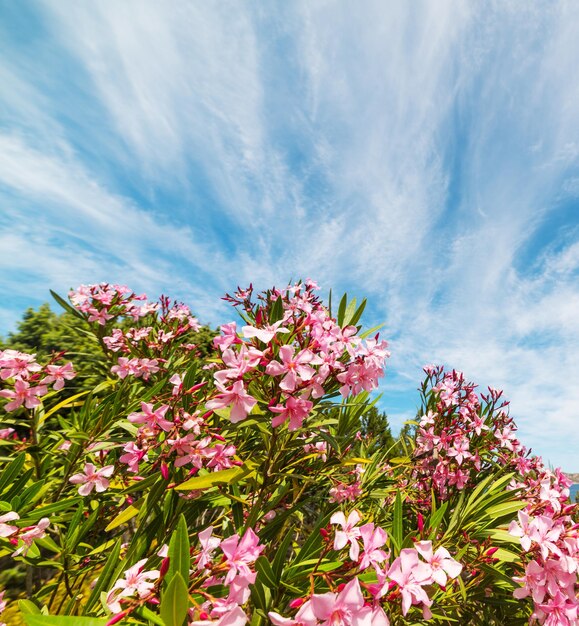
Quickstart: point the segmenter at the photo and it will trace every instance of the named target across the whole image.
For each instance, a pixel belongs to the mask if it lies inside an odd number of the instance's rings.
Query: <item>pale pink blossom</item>
[[[49,518],[41,518],[37,524],[26,528],[19,534],[19,538],[24,544],[12,554],[13,557],[21,554],[25,557],[33,543],[37,539],[42,539],[46,534],[46,530],[50,524]]]
[[[212,562],[214,550],[220,545],[221,541],[219,538],[212,535],[213,531],[213,526],[211,526],[197,534],[202,548],[201,551],[197,557],[196,564],[199,569],[204,569]]]
[[[206,403],[206,407],[211,410],[222,409],[231,406],[231,410],[229,419],[232,423],[236,423],[246,418],[257,402],[258,401],[246,392],[242,381],[240,380],[235,382],[231,388],[227,388],[218,382],[216,386],[220,393],[213,399]]]
[[[422,585],[431,583],[432,579],[429,575],[429,571],[425,563],[419,562],[418,553],[415,549],[402,549],[400,555],[394,561],[387,572],[387,576],[399,586],[402,598],[402,612],[405,617],[412,604],[422,604],[424,609],[428,609],[432,603]],[[388,590],[386,585],[380,594],[383,594]]]
[[[329,523],[341,526],[341,530],[335,530],[334,547],[335,550],[342,550],[349,542],[350,546],[349,555],[351,560],[355,562],[358,560],[359,550],[359,545],[357,540],[360,536],[360,528],[355,526],[362,519],[358,511],[354,510],[346,518],[344,513],[340,511],[333,514]]]
[[[114,471],[114,465],[109,465],[95,471],[95,466],[91,463],[86,463],[83,473],[72,475],[68,482],[81,485],[78,491],[80,495],[85,496],[90,494],[94,488],[99,493],[105,491],[109,486],[109,479]]]
[[[197,620],[189,621],[188,626],[245,626],[248,620],[248,618],[244,611],[238,606],[234,606],[216,620],[211,620],[207,619],[203,620]]]
[[[281,362],[273,360],[266,366],[266,373],[273,376],[285,375],[279,385],[281,389],[287,392],[291,392],[295,390],[299,382],[310,381],[316,372],[310,364],[320,364],[321,360],[308,350],[303,350],[294,356],[295,348],[289,345],[280,346],[279,355]]]
[[[269,343],[277,333],[290,333],[289,329],[281,326],[283,319],[273,324],[258,328],[249,325],[242,328],[242,332],[245,338],[257,338],[264,343]]]
[[[13,511],[0,516],[0,537],[9,537],[18,531],[18,528],[19,527],[5,523],[19,519],[19,514]]]
[[[387,540],[387,534],[385,530],[377,526],[375,527],[373,523],[368,523],[359,528],[363,542],[363,551],[360,560],[360,569],[364,570],[371,566],[375,568],[380,564],[384,562],[388,557],[387,553],[381,549],[385,544]]]
[[[11,401],[5,405],[4,409],[9,412],[13,411],[23,405],[30,410],[42,404],[38,397],[47,394],[47,386],[42,384],[31,388],[29,382],[17,378],[14,383],[14,390],[4,390],[0,391],[0,397],[11,399]]]
[[[462,570],[462,566],[459,562],[452,558],[449,552],[443,547],[439,547],[433,554],[433,549],[431,541],[421,541],[414,544],[415,548],[429,566],[428,575],[437,583],[442,587],[446,586],[447,580],[447,575],[452,579],[457,578]]]
[[[246,576],[250,576],[254,573],[250,570],[249,565],[255,561],[263,550],[265,546],[259,546],[259,538],[251,528],[248,529],[240,540],[239,535],[235,534],[221,541],[220,547],[226,558],[226,563],[229,569],[224,581],[226,585],[232,581],[237,575]]]
[[[317,619],[321,621],[321,626],[350,626],[354,617],[364,608],[364,600],[358,579],[354,578],[338,593],[330,592],[322,594],[314,594],[310,599],[313,614]]]
[[[152,429],[157,429],[159,428],[167,432],[173,428],[174,423],[164,418],[169,408],[169,405],[162,405],[155,410],[152,403],[141,402],[141,412],[135,412],[130,414],[127,418],[131,423],[143,424]]]
[[[53,389],[60,390],[64,387],[65,380],[72,380],[76,375],[71,362],[61,366],[53,365],[46,366],[46,370],[49,375],[43,379],[42,384],[48,384],[53,383]]]
[[[222,351],[230,347],[231,345],[241,343],[241,339],[237,336],[236,323],[231,321],[230,323],[222,325],[220,328],[221,334],[213,339],[213,344],[215,347],[219,347]]]
[[[140,599],[149,595],[153,589],[156,581],[160,575],[159,570],[143,571],[144,565],[148,559],[143,559],[124,572],[124,578],[117,581],[107,595],[106,602],[109,609],[114,613],[119,613],[122,609],[120,602],[121,598],[130,597],[136,593]]]
[[[318,621],[312,609],[311,602],[307,600],[299,609],[295,616],[291,618],[284,617],[275,612],[271,611],[267,614],[271,622],[276,626],[317,626]]]
[[[139,462],[142,460],[148,460],[147,451],[139,448],[135,442],[131,441],[126,444],[122,450],[126,453],[119,457],[119,461],[128,465],[127,471],[133,473],[138,473],[139,469]]]
[[[286,399],[285,405],[279,405],[270,407],[270,411],[279,414],[272,421],[272,426],[277,427],[289,419],[289,424],[288,428],[291,432],[301,427],[304,420],[309,414],[313,406],[312,402],[302,397],[297,397],[291,396]]]

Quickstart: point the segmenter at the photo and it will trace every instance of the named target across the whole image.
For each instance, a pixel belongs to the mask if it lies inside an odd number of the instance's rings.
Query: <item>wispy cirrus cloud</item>
[[[9,87],[0,95],[4,119],[0,129],[1,239],[6,290],[20,294],[15,304],[3,305],[0,318],[7,325],[22,304],[44,298],[47,288],[103,279],[123,281],[152,292],[166,291],[189,300],[214,323],[228,315],[218,304],[218,295],[240,283],[281,284],[291,276],[313,276],[326,286],[370,295],[369,324],[384,320],[394,349],[384,402],[396,427],[414,411],[420,365],[433,361],[448,363],[486,384],[505,386],[524,441],[555,462],[575,470],[577,398],[579,221],[576,216],[579,149],[579,82],[575,78],[579,10],[574,2],[488,3],[484,6],[454,2],[389,3],[365,0],[352,9],[346,2],[304,2],[267,7],[256,3],[125,2],[76,5],[48,1],[11,8],[7,21],[28,26],[6,30],[7,52],[0,64],[0,76]]]

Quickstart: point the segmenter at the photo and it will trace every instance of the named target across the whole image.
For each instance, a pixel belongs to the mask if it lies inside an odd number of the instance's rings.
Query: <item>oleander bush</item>
[[[579,548],[577,505],[569,502],[569,482],[559,470],[550,471],[518,441],[515,425],[500,391],[479,392],[461,373],[427,365],[421,389],[421,409],[398,443],[378,430],[374,395],[390,353],[374,329],[364,332],[359,322],[365,305],[342,298],[336,311],[320,302],[314,281],[254,294],[252,287],[224,297],[236,309],[239,321],[224,324],[209,346],[199,323],[186,306],[163,297],[154,303],[120,285],[84,285],[59,301],[71,321],[100,352],[99,368],[79,381],[73,364],[62,351],[40,356],[15,349],[0,350],[0,570],[14,574],[1,577],[0,607],[11,624],[100,626],[119,624],[250,626],[378,626],[410,624],[579,625],[577,591]]]

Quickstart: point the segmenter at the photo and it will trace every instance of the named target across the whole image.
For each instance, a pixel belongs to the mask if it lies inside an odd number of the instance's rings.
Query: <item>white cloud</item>
[[[76,76],[60,101],[42,89],[37,61],[10,53],[0,69],[9,86],[7,125],[14,130],[0,137],[0,179],[7,188],[6,212],[14,224],[1,241],[13,253],[32,240],[35,254],[20,263],[26,286],[121,278],[139,287],[193,296],[214,320],[219,311],[218,295],[250,280],[262,287],[309,275],[336,292],[345,288],[370,295],[369,322],[385,317],[387,331],[394,336],[391,388],[397,403],[403,390],[413,397],[422,363],[439,360],[464,370],[467,376],[507,389],[524,441],[574,470],[565,446],[578,448],[575,420],[579,292],[575,279],[579,258],[576,223],[564,231],[553,216],[562,202],[576,196],[579,135],[579,83],[576,79],[578,5],[574,2],[548,3],[384,2],[365,0],[353,7],[343,2],[322,1],[277,5],[273,11],[256,4],[175,2],[169,4],[142,1],[85,5],[45,1],[43,14],[56,54],[65,55]],[[88,112],[83,116],[66,101],[74,93]]]

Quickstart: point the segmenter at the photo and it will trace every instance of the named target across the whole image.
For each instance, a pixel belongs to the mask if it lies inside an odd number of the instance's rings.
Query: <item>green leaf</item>
[[[105,529],[107,532],[125,523],[137,515],[140,509],[133,505],[130,505],[120,513],[109,523]]]
[[[84,608],[85,613],[89,612],[94,605],[99,600],[101,592],[107,590],[112,586],[113,582],[111,579],[115,571],[119,564],[119,560],[121,548],[121,538],[116,543],[109,556],[104,567],[97,580]]]
[[[238,481],[243,478],[253,475],[255,472],[245,466],[236,467],[193,477],[181,484],[175,487],[176,490],[197,490],[209,488],[221,483],[230,484]]]
[[[184,516],[182,513],[179,518],[176,530],[173,532],[170,540],[168,553],[169,559],[169,567],[167,575],[167,580],[170,584],[175,575],[179,573],[184,581],[189,579],[190,561],[190,544],[187,524]]]
[[[14,478],[19,475],[23,468],[25,461],[26,457],[26,453],[22,453],[11,461],[4,469],[0,475],[0,493],[4,491],[11,483]]]
[[[398,492],[394,503],[392,525],[392,539],[398,552],[401,550],[403,538],[402,501],[400,492]]]
[[[282,579],[281,578],[284,566],[287,561],[287,553],[293,538],[293,534],[292,530],[288,530],[277,550],[275,557],[272,564],[272,567],[276,580]]]
[[[356,325],[360,319],[365,309],[367,303],[367,299],[364,299],[358,308],[353,314],[351,318],[348,321],[349,325],[353,326],[357,326]]]
[[[24,615],[40,615],[41,611],[39,607],[35,604],[29,600],[25,599],[20,599],[22,600],[18,600],[18,605],[20,612]]]
[[[64,309],[76,317],[84,321],[85,319],[83,315],[75,308],[73,307],[59,295],[53,291],[49,290],[54,300]]]
[[[284,314],[283,305],[283,300],[281,294],[274,303],[271,309],[269,316],[269,323],[272,324],[282,319]]]
[[[55,616],[32,614],[23,614],[23,618],[27,626],[106,626],[108,619],[106,618],[80,617],[76,616]]]
[[[189,605],[189,598],[187,585],[179,572],[176,572],[162,596],[160,606],[160,614],[166,626],[182,626],[188,611]]]
[[[347,294],[345,293],[341,299],[338,310],[337,317],[337,322],[340,327],[344,326],[343,325],[344,315],[346,310],[347,300]]]
[[[258,574],[258,578],[263,584],[267,583],[267,586],[271,589],[277,589],[278,585],[278,580],[269,562],[266,557],[262,555],[256,560],[255,564],[255,568]]]

